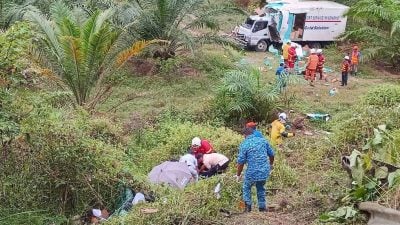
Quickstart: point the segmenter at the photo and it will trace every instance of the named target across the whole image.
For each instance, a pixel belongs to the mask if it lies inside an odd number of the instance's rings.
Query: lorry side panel
[[[347,18],[342,16],[346,11],[343,9],[326,9],[316,8],[309,11],[306,16],[306,20],[304,28],[303,41],[331,41],[335,40],[338,36],[344,32],[346,26]]]

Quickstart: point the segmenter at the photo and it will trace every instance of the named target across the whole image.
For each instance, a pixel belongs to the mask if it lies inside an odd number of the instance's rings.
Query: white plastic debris
[[[214,191],[214,193],[217,199],[220,199],[221,198],[220,194],[221,188],[221,183],[218,183],[215,188]]]

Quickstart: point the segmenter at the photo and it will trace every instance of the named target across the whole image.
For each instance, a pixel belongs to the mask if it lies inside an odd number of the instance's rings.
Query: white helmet
[[[296,43],[291,43],[291,47],[297,47]]]
[[[201,146],[201,139],[198,137],[196,137],[192,139],[192,146]]]
[[[285,120],[286,122],[287,118],[287,114],[283,112],[284,113],[280,113],[278,117],[279,117],[280,120]]]
[[[315,54],[316,52],[316,50],[314,48],[310,50],[310,54]]]
[[[315,52],[318,54],[322,53],[322,49],[319,49]]]
[[[350,59],[349,56],[345,56],[344,58],[345,60],[349,60]]]

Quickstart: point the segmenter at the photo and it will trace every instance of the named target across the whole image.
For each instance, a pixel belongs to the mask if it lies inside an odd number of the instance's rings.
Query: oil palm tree
[[[99,11],[94,12],[90,17],[83,19],[79,16],[74,15],[73,11],[61,1],[52,4],[50,8],[50,18],[48,19],[40,13],[33,11],[27,13],[27,18],[33,22],[38,29],[40,36],[40,40],[36,43],[36,47],[32,52],[35,57],[41,65],[49,69],[54,76],[59,81],[61,87],[69,89],[73,94],[76,105],[83,106],[91,110],[100,102],[105,100],[111,93],[112,89],[115,84],[112,80],[113,76],[123,65],[129,58],[141,52],[149,43],[141,41],[137,42],[130,46],[125,46],[125,41],[124,32],[110,25],[109,20],[113,14],[113,9],[109,9],[101,12]]]
[[[188,49],[192,51],[200,44],[211,42],[229,43],[215,34],[219,27],[218,16],[228,13],[236,12],[243,12],[236,7],[230,5],[218,4],[211,4],[206,0],[132,0],[131,5],[135,10],[135,16],[132,17],[130,29],[131,35],[141,40],[149,40],[158,39],[168,41],[168,44],[158,48],[157,54],[163,58],[168,58],[173,56],[178,51],[182,49]]]
[[[379,59],[390,63],[395,66],[398,66],[400,62],[400,4],[395,2],[394,0],[362,0],[356,2],[350,9],[347,15],[354,22],[352,27],[342,36],[353,41],[362,42],[363,52],[364,59]]]
[[[263,84],[260,80],[261,76],[261,72],[259,69],[248,66],[244,66],[239,69],[228,71],[222,79],[222,84],[220,85],[216,99],[217,110],[226,117],[225,120],[230,121],[238,121],[241,119],[253,119],[260,121],[267,119],[271,116],[271,111],[277,107],[277,101],[279,97],[279,90],[275,84]]]
[[[15,21],[23,20],[24,14],[29,11],[33,11],[40,12],[46,15],[49,13],[51,4],[59,0],[0,0],[0,28],[3,29],[7,28],[12,25]],[[84,12],[89,15],[93,14],[97,9],[104,10],[114,7],[119,6],[123,6],[127,2],[119,2],[112,0],[63,0],[63,3],[70,7],[78,8]]]

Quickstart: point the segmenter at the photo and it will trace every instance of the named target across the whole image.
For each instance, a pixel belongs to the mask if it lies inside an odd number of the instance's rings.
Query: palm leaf
[[[393,22],[390,34],[392,37],[396,32],[397,34],[400,30],[400,19],[398,20],[397,20],[394,22]]]

